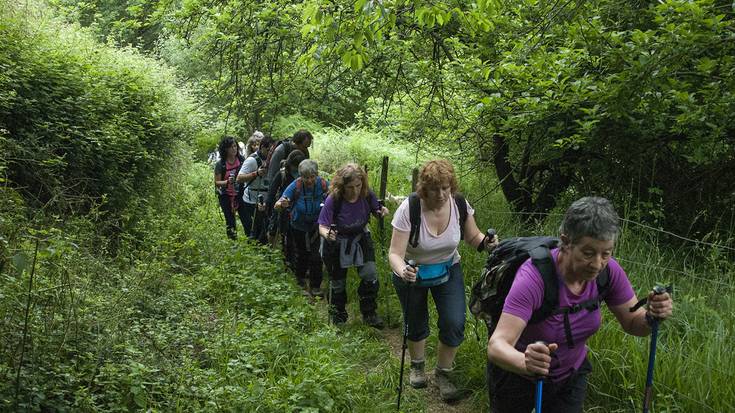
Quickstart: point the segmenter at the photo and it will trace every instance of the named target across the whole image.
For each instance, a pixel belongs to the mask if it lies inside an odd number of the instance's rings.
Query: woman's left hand
[[[489,240],[485,243],[485,247],[486,251],[491,252],[498,246],[499,242],[499,238],[496,233],[491,240]]]
[[[651,291],[648,297],[648,313],[652,316],[658,319],[663,320],[671,317],[673,310],[673,301],[668,292],[657,294]]]
[[[389,213],[388,207],[382,206],[380,210],[376,213],[381,217],[384,217],[388,215]]]

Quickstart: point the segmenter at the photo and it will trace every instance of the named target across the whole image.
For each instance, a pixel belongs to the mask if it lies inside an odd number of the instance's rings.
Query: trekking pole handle
[[[673,291],[672,285],[667,286],[657,285],[653,288],[654,295],[659,295],[668,292],[670,295]],[[630,312],[634,312],[647,303],[648,299],[649,298],[645,297],[637,302],[634,306],[629,309]]]
[[[483,239],[479,245],[477,247],[477,252],[482,252],[486,247],[487,243],[492,242],[492,240],[496,235],[496,230],[492,228],[488,228]]]
[[[415,260],[412,259],[407,261],[407,265],[415,269],[418,269],[417,264]],[[420,278],[417,271],[416,278],[417,279],[413,282],[417,282],[420,281]]]

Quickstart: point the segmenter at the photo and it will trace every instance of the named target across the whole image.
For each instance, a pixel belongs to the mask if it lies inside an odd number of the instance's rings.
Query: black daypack
[[[219,167],[223,174],[226,174],[226,158],[220,158],[215,164],[215,172]],[[241,184],[236,181],[234,185],[235,191],[239,199],[242,198],[246,185]],[[239,168],[242,168],[243,163],[245,162],[246,158],[239,154],[235,155],[240,162]],[[222,195],[224,193],[217,187],[214,192],[218,195]],[[239,169],[235,173],[235,177],[239,173]],[[225,176],[223,177],[227,179],[229,177]]]
[[[284,146],[284,155],[282,159],[282,162],[286,160],[291,151],[294,149],[294,145],[290,139],[285,139],[272,143],[269,149],[266,157],[265,162],[266,167],[269,167],[272,159],[273,155],[278,147],[282,145]],[[282,165],[279,165],[280,168]]]
[[[469,306],[471,312],[475,317],[484,320],[488,328],[488,338],[491,336],[500,317],[505,300],[515,278],[517,270],[529,257],[542,276],[544,284],[544,295],[541,307],[533,312],[528,324],[540,322],[553,315],[564,314],[564,325],[567,344],[570,348],[574,347],[569,319],[568,315],[584,310],[595,311],[604,299],[609,289],[609,267],[605,266],[596,278],[598,296],[570,307],[559,307],[559,283],[550,249],[557,247],[560,239],[547,236],[537,236],[535,237],[519,237],[503,240],[488,258],[479,280],[472,288]]]
[[[414,192],[409,195],[409,210],[410,230],[409,239],[408,241],[412,248],[417,248],[421,224],[421,213],[420,200],[417,193]],[[456,192],[453,196],[458,208],[460,228],[460,240],[464,239],[464,226],[468,216],[466,200],[462,194]]]

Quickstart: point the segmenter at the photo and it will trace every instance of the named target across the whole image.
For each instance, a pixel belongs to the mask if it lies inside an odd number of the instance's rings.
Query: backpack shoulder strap
[[[342,205],[342,199],[333,198],[333,207],[332,224],[336,226],[338,216],[341,211]]]
[[[297,201],[301,194],[303,183],[301,177],[297,177],[295,181],[295,186],[293,196],[293,198],[290,203],[293,207],[295,205]]]
[[[328,194],[328,188],[326,180],[321,177],[317,177],[320,181],[321,182],[322,194],[321,194],[323,199],[326,199],[326,197]]]
[[[552,311],[553,314],[563,314],[564,320],[564,327],[567,344],[569,348],[574,348],[574,343],[569,318],[569,314],[573,314],[586,309],[589,312],[595,311],[600,308],[600,303],[603,301],[609,290],[610,286],[609,266],[607,266],[597,275],[596,282],[598,293],[597,297],[585,301],[572,306],[560,307],[554,308]]]
[[[421,213],[420,200],[417,193],[414,192],[409,195],[408,201],[409,203],[409,208],[410,232],[408,241],[412,248],[416,248],[418,244],[421,222]]]
[[[460,193],[454,193],[454,199],[458,209],[459,214],[460,234],[460,240],[464,240],[464,236],[465,224],[468,216],[467,203],[465,197]]]
[[[261,168],[263,164],[264,161],[263,160],[257,151],[255,152],[253,152],[250,156],[254,158],[256,160],[257,168]]]
[[[596,279],[597,288],[598,292],[598,303],[603,301],[607,295],[609,291],[610,287],[610,274],[609,265],[606,265],[604,269],[599,273]]]
[[[553,260],[550,251],[546,245],[542,245],[529,250],[529,255],[533,264],[540,272],[544,285],[544,295],[541,307],[533,312],[529,324],[541,321],[551,315],[558,305],[558,297],[559,287]]]

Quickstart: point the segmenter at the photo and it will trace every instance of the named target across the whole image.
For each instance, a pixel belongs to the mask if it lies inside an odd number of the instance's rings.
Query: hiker
[[[282,167],[281,162],[286,159],[292,150],[297,149],[303,152],[307,160],[310,156],[308,148],[312,145],[313,137],[309,131],[302,129],[300,129],[289,139],[281,141],[268,156],[268,171],[265,183],[270,184],[278,173]]]
[[[247,157],[251,155],[258,150],[259,147],[264,136],[262,132],[256,130],[251,136],[248,140],[244,148],[245,152],[245,156]]]
[[[273,206],[278,209],[288,208],[290,215],[289,223],[290,227],[289,234],[293,239],[295,250],[295,274],[299,285],[303,288],[305,295],[310,295],[316,297],[322,297],[321,284],[323,276],[322,271],[322,262],[319,252],[319,236],[317,220],[319,216],[321,205],[328,193],[329,183],[318,174],[318,164],[315,160],[305,159],[298,166],[299,176],[284,191],[281,197]]]
[[[356,164],[349,163],[337,170],[331,183],[330,193],[325,202],[319,217],[319,232],[324,240],[322,246],[322,255],[330,280],[330,312],[334,325],[344,324],[348,317],[345,307],[347,301],[346,280],[349,267],[355,267],[361,280],[358,290],[360,309],[364,323],[375,328],[383,328],[383,321],[377,313],[377,299],[379,287],[373,242],[370,233],[366,228],[371,214],[382,217],[388,214],[388,209],[380,204],[375,194],[368,186],[366,172]]]
[[[637,299],[626,273],[612,256],[615,243],[619,233],[619,219],[610,201],[597,197],[585,197],[573,202],[566,212],[560,227],[560,248],[550,249],[554,271],[553,275],[558,281],[558,305],[567,308],[576,305],[579,310],[560,313],[529,324],[533,312],[541,307],[544,296],[544,284],[541,273],[530,259],[519,267],[509,291],[496,327],[488,343],[488,377],[493,412],[529,412],[534,408],[535,380],[544,377],[543,412],[581,412],[586,393],[587,377],[592,369],[587,357],[587,340],[599,329],[601,322],[600,299],[604,301],[615,316],[625,332],[638,336],[647,336],[651,331],[649,324],[654,318],[662,320],[671,317],[673,304],[668,293],[648,295],[648,309],[640,308],[634,312],[630,311]],[[607,286],[601,298],[598,293],[598,277],[606,268]],[[589,307],[589,302],[599,305]]]
[[[438,332],[437,363],[435,371],[435,383],[439,388],[441,398],[447,402],[457,401],[465,394],[453,384],[453,362],[459,346],[464,338],[465,316],[465,290],[458,246],[460,239],[479,250],[490,249],[497,245],[497,236],[487,237],[478,229],[474,217],[474,210],[457,191],[457,182],[452,164],[445,160],[435,160],[427,162],[420,171],[416,192],[403,201],[397,209],[392,220],[393,231],[389,253],[390,265],[394,273],[393,282],[400,300],[407,329],[408,347],[411,359],[409,382],[413,388],[427,387],[427,377],[424,371],[425,359],[425,342],[429,334],[427,294],[431,291],[438,315]],[[408,260],[415,261],[417,268],[407,264]],[[414,205],[415,218],[411,213],[411,205]]]
[[[246,231],[249,237],[264,244],[266,241],[266,234],[267,218],[265,215],[265,199],[268,189],[263,178],[266,173],[266,168],[264,164],[265,155],[269,148],[271,141],[270,137],[266,136],[261,139],[255,152],[245,159],[236,180],[244,186],[242,198],[245,205],[245,215]],[[252,135],[248,142],[253,139],[256,135]]]
[[[274,204],[282,195],[284,190],[299,176],[298,169],[299,164],[305,159],[304,153],[299,150],[293,150],[288,156],[284,165],[269,186],[269,190],[266,200],[266,214],[270,217],[269,222],[268,234],[269,242],[273,243],[278,233],[281,233],[281,247],[283,251],[286,266],[294,271],[295,267],[294,262],[294,246],[293,238],[289,234],[290,229],[288,212],[282,209],[275,209]]]
[[[236,178],[237,173],[244,161],[244,158],[238,154],[238,145],[234,138],[229,136],[225,136],[218,145],[219,159],[215,164],[214,175],[215,186],[218,196],[219,203],[225,218],[226,226],[226,233],[229,238],[235,240],[237,236],[235,215],[236,211],[247,234],[248,228],[245,207],[240,197],[242,195],[241,186],[237,183]]]

